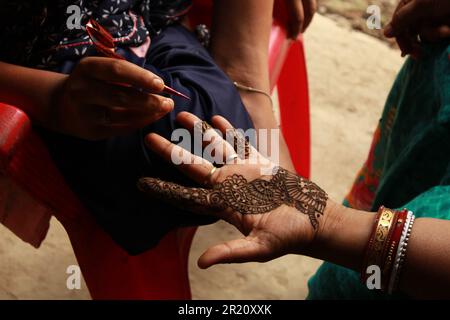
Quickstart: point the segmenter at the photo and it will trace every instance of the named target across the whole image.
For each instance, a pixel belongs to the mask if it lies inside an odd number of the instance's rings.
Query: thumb
[[[264,242],[259,241],[255,238],[247,237],[246,238],[233,240],[225,243],[214,246],[206,250],[198,260],[198,266],[203,269],[208,268],[216,264],[229,263],[258,262],[264,262],[270,260],[274,254],[267,245],[264,245]]]

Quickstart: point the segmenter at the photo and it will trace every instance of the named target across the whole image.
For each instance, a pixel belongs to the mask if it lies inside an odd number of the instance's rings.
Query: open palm
[[[179,207],[186,208],[195,213],[216,216],[232,224],[244,234],[244,238],[231,241],[209,248],[199,259],[199,266],[205,268],[218,263],[226,263],[256,261],[267,261],[288,253],[297,253],[312,240],[319,227],[319,221],[326,205],[327,195],[313,183],[275,165],[260,155],[251,145],[243,158],[238,158],[236,148],[223,139],[221,134],[234,129],[224,118],[218,116],[213,118],[213,123],[219,132],[207,127],[203,131],[203,135],[210,135],[205,146],[214,145],[214,159],[222,158],[227,164],[216,170],[211,162],[193,155],[156,134],[150,134],[147,138],[148,145],[154,151],[169,161],[174,160],[174,155],[188,160],[176,167],[197,182],[209,185],[209,188],[190,188],[153,178],[142,178],[138,185],[141,190],[152,196]],[[193,129],[202,121],[193,115],[185,112],[179,114],[177,120],[188,129]]]

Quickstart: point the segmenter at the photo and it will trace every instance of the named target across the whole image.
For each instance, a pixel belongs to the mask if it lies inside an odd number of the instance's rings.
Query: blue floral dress
[[[0,33],[2,37],[0,59],[8,62],[44,68],[49,68],[69,59],[75,59],[92,53],[93,48],[84,27],[90,18],[94,18],[112,34],[118,47],[140,46],[148,36],[152,37],[160,33],[162,29],[169,25],[176,23],[191,7],[191,0],[61,0],[57,1],[45,0],[2,0],[0,11]]]

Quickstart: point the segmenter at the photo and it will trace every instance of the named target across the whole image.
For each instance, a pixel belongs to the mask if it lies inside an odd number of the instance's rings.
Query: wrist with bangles
[[[381,206],[376,216],[372,232],[367,244],[361,269],[361,280],[365,285],[370,274],[367,273],[368,267],[373,266],[379,266],[381,273],[381,290],[390,294],[398,290],[399,281],[406,257],[407,248],[412,228],[415,218],[414,214],[406,209],[400,210],[393,210]]]

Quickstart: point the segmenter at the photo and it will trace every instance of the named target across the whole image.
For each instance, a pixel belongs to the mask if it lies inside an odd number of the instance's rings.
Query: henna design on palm
[[[220,212],[230,208],[243,215],[250,214],[265,214],[283,205],[294,207],[301,213],[307,215],[314,230],[318,229],[319,219],[324,213],[328,196],[322,189],[312,182],[282,168],[278,167],[274,169],[274,174],[270,180],[258,179],[248,182],[244,176],[236,174],[229,176],[222,182],[215,185],[213,189],[193,188],[184,187],[170,182],[165,182],[155,178],[141,178],[138,184],[140,190],[152,196],[177,206],[195,211],[211,211]]]

